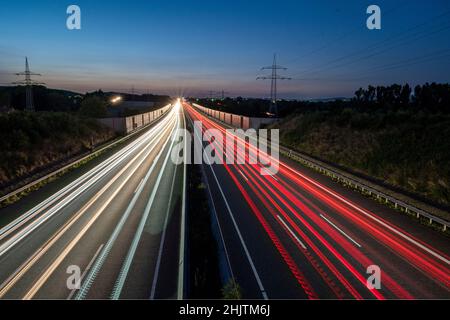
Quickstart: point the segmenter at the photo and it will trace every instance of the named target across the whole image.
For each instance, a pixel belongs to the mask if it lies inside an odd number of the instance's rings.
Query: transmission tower
[[[226,90],[218,91],[211,90],[207,92],[210,99],[219,98],[220,96],[222,100],[224,100],[226,95],[231,93],[224,91]]]
[[[223,90],[221,92],[221,96],[222,100],[225,100],[225,95],[231,94],[229,93],[231,92],[227,92]]]
[[[32,79],[31,80],[31,76],[41,76],[41,74],[33,73],[31,72],[29,66],[28,59],[26,56],[25,67],[25,71],[20,73],[16,73],[17,76],[25,76],[25,79],[21,81],[11,83],[17,85],[25,85],[26,87],[26,110],[32,112],[36,111],[35,110],[33,99],[33,94],[32,87],[35,85],[42,85],[46,84],[44,83],[37,82]]]
[[[278,70],[287,70],[287,68],[277,65],[276,58],[276,54],[274,54],[273,64],[272,66],[264,67],[260,70],[272,70],[272,75],[270,76],[266,76],[258,77],[257,80],[271,80],[271,100],[269,112],[272,114],[278,115],[277,98],[277,81],[280,80],[291,80],[291,78],[286,77],[278,75]]]

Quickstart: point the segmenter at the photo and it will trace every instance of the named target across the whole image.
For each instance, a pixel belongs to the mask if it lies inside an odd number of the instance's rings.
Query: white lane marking
[[[133,193],[134,194],[136,194],[138,190],[139,190],[141,186],[144,181],[144,179],[142,179],[138,185]]]
[[[362,247],[362,246],[348,235],[341,229],[332,222],[327,218],[324,215],[320,214],[321,217],[336,229],[347,238],[351,241],[357,246],[360,248]]]
[[[171,186],[171,190],[167,207],[166,214],[164,222],[163,230],[161,238],[156,265],[151,291],[150,300],[154,300],[156,292],[156,290],[159,274],[160,267],[161,263],[162,255],[164,248],[166,234],[168,222],[173,195],[175,182],[177,174],[177,167],[175,167],[172,181]]]
[[[177,117],[175,126],[163,149],[161,151],[162,153],[170,140],[171,140],[171,144],[168,151],[154,186],[148,202],[143,215],[142,216],[131,245],[128,252],[117,279],[111,294],[111,300],[118,300],[121,294],[126,280],[139,243],[142,235],[152,207],[163,176],[164,172],[167,167],[169,159],[171,155],[171,151],[175,143],[175,129],[179,127],[179,118]]]
[[[310,179],[302,174],[291,168],[290,168],[283,164],[288,169],[316,186],[356,210],[385,227],[413,244],[447,264],[450,264],[450,261],[438,253],[432,250],[420,243],[410,237],[402,232],[392,227],[385,223],[381,220],[350,202],[344,199],[340,196],[332,191],[318,184],[314,181]]]
[[[95,261],[104,245],[105,244],[101,244],[97,250],[93,257],[90,261],[88,265],[81,276],[80,282],[81,281],[83,281],[87,273],[91,268],[94,262]],[[71,291],[71,292],[67,299],[67,300],[71,300],[73,296],[78,289],[75,289]]]
[[[268,296],[262,283],[253,261],[251,257],[248,249],[243,238],[230,207],[230,206],[223,191],[216,175],[213,169],[213,166],[208,166],[213,174],[215,180],[222,197],[225,203],[228,212],[233,223],[235,229],[245,253],[250,265],[258,285],[262,295],[265,300],[268,300]],[[196,135],[197,139],[202,140],[197,133]],[[203,141],[202,146],[204,150]]]
[[[239,169],[238,170],[239,172],[244,179],[248,182],[249,180],[248,179],[243,172]]]
[[[187,169],[187,164],[190,159],[188,159],[188,153],[187,138],[188,137],[184,136],[184,163],[183,174],[182,205],[181,214],[180,237],[179,260],[178,281],[177,296],[178,300],[182,300],[184,297],[184,275],[185,269],[184,265],[185,249],[185,236],[186,214],[186,201]],[[183,115],[184,129],[186,130],[187,125],[184,108],[182,110]]]
[[[231,264],[227,248],[222,230],[221,224],[219,220],[216,208],[212,194],[210,186],[208,176],[207,178],[206,172],[204,172],[204,176],[206,181],[209,196],[211,201],[212,207],[218,227],[220,236],[221,238],[224,249],[227,262],[231,275],[232,279],[235,279],[234,273]]]
[[[307,250],[307,248],[304,244],[292,230],[287,224],[281,217],[282,216],[277,215],[277,217],[285,227],[296,240],[301,246],[304,250]]]

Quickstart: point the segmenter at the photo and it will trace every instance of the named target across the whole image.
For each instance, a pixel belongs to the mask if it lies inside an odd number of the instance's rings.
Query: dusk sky
[[[10,1],[0,0],[0,82],[3,86],[19,79],[12,73],[23,71],[25,55],[29,57],[32,71],[44,74],[40,79],[50,87],[84,92],[100,89],[126,92],[133,86],[141,93],[148,92],[175,95],[206,95],[209,90],[225,90],[233,96],[269,97],[270,85],[269,81],[256,81],[257,76],[266,74],[259,69],[272,63],[273,54],[277,52],[279,63],[289,69],[282,74],[294,79],[279,83],[279,95],[283,98],[309,98],[351,96],[358,87],[397,83],[449,82],[450,68],[450,0],[409,1],[399,0],[381,1],[342,0],[294,1],[276,0],[241,1],[227,0],[191,1],[187,0],[107,1],[79,0],[71,1]],[[71,3],[82,7],[82,30],[69,31],[66,27],[66,9]],[[382,30],[369,31],[366,27],[366,8],[373,3],[382,8]]]

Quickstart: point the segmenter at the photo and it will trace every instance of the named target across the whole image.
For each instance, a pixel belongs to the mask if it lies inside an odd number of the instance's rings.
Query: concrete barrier
[[[164,107],[154,111],[128,117],[122,117],[106,118],[98,119],[99,122],[108,127],[114,130],[115,132],[123,134],[128,134],[145,126],[150,124],[155,121],[156,121],[164,115],[171,109],[171,104]]]
[[[193,106],[203,113],[209,116],[222,122],[237,128],[245,129],[246,130],[251,128],[256,129],[260,129],[264,125],[272,124],[280,119],[274,118],[267,118],[249,117],[233,114],[227,113],[204,107],[200,105],[194,103]]]

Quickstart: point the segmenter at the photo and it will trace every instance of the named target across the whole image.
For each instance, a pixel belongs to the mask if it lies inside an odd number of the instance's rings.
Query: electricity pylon
[[[293,80],[290,78],[278,75],[278,70],[287,70],[287,68],[277,65],[276,58],[276,54],[274,54],[273,64],[272,66],[264,67],[260,70],[272,70],[272,74],[271,76],[267,76],[257,77],[256,81],[257,80],[271,80],[271,100],[269,112],[272,114],[278,115],[277,98],[277,81],[280,80]]]
[[[230,92],[226,92],[225,90],[220,91],[216,91],[210,90],[209,92],[208,90],[209,98],[211,99],[221,97],[222,101],[223,100],[225,99],[225,95],[230,94]]]
[[[231,94],[229,93],[231,92],[227,92],[223,90],[221,92],[222,101],[223,100],[225,99],[225,95]]]
[[[28,59],[26,56],[25,67],[25,71],[20,73],[16,73],[17,76],[25,76],[25,79],[21,81],[11,83],[17,85],[25,85],[26,87],[26,110],[32,112],[36,111],[35,110],[33,99],[33,94],[32,87],[35,85],[42,85],[46,84],[44,83],[37,82],[32,79],[31,80],[31,76],[41,76],[41,74],[33,73],[31,72],[29,66]]]

